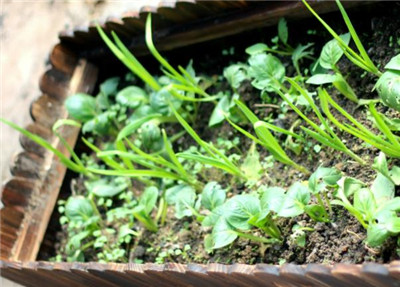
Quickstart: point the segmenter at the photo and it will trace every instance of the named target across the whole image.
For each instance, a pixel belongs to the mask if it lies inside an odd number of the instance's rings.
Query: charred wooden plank
[[[44,176],[43,171],[44,159],[36,154],[25,151],[22,151],[14,156],[11,163],[10,170],[11,174],[16,177],[22,177],[32,179],[40,179]]]
[[[68,95],[69,91],[69,85],[70,75],[63,72],[54,68],[51,68],[44,73],[39,81],[39,85],[40,89],[43,93],[55,98],[60,101],[64,100],[67,95]]]
[[[2,190],[1,196],[1,200],[5,206],[12,206],[21,212],[23,212],[25,207],[29,204],[30,195],[36,187],[36,181],[23,177],[14,177],[6,182]]]
[[[361,265],[349,264],[337,264],[332,268],[331,273],[340,280],[341,280],[348,286],[366,286],[370,287],[375,286],[364,280],[363,281],[364,277],[361,273]]]
[[[32,140],[28,137],[22,134],[20,134],[19,139],[19,141],[23,149],[28,152],[33,153],[41,157],[44,157],[47,151],[46,149]],[[37,122],[38,123],[32,123],[26,126],[25,129],[33,134],[40,136],[42,138],[47,141],[51,141],[52,140],[54,136],[52,132],[49,127],[46,127]]]
[[[389,269],[385,266],[381,264],[375,263],[366,263],[362,265],[361,274],[366,281],[371,284],[377,287],[391,286],[395,287],[400,285],[400,282],[391,276],[390,277]]]
[[[72,75],[76,65],[78,61],[78,59],[74,53],[66,48],[66,47],[60,44],[56,44],[58,45],[55,45],[50,54],[50,61],[53,66],[58,70],[63,72],[68,75]]]

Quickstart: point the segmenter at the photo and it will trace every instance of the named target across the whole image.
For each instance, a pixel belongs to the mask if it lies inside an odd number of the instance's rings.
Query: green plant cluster
[[[257,43],[247,48],[247,63],[234,63],[225,68],[218,80],[196,75],[192,61],[184,68],[180,66],[176,69],[156,50],[152,38],[151,13],[146,20],[146,43],[151,53],[161,66],[162,75],[157,77],[149,73],[114,32],[109,35],[98,26],[99,34],[113,53],[130,71],[124,79],[113,77],[102,82],[96,96],[80,93],[68,97],[65,104],[71,118],[57,122],[52,129],[68,150],[72,158],[67,157],[44,140],[6,120],[1,120],[57,155],[68,168],[80,174],[84,190],[72,188],[72,196],[66,201],[59,201],[60,220],[69,238],[55,260],[85,261],[85,254],[91,250],[101,262],[127,262],[129,252],[146,232],[157,232],[168,220],[170,210],[179,221],[189,217],[199,222],[210,233],[203,238],[207,252],[228,246],[240,237],[264,245],[279,244],[290,241],[301,247],[306,246],[306,234],[313,228],[294,225],[292,235],[283,234],[280,224],[287,218],[295,218],[303,214],[316,222],[331,223],[333,216],[332,205],[341,206],[354,216],[367,231],[366,243],[373,247],[382,245],[386,238],[400,234],[400,198],[395,196],[395,186],[400,184],[400,169],[397,165],[389,169],[386,157],[400,158],[399,121],[378,112],[377,105],[383,104],[400,112],[400,54],[391,59],[382,74],[367,54],[341,3],[336,1],[350,33],[339,35],[304,1],[305,5],[325,27],[334,38],[323,46],[319,58],[314,58],[313,43],[290,45],[287,22],[282,18],[278,25],[278,35],[271,40],[272,45]],[[336,168],[319,166],[314,172],[299,163],[301,155],[306,158],[312,144],[315,154],[323,148],[333,149],[346,155],[362,166],[369,164],[368,158],[362,158],[347,146],[342,137],[344,132],[381,151],[372,166],[377,172],[376,178],[370,187],[357,179],[346,176]],[[380,99],[364,100],[359,98],[339,68],[338,63],[343,56],[362,69],[378,77],[375,87]],[[282,118],[290,110],[297,116],[288,130],[276,124],[275,119],[267,116],[262,118],[241,98],[240,87],[247,83],[259,91],[262,103],[276,108]],[[201,107],[204,102],[213,107],[207,123],[209,129],[215,129],[222,125],[230,125],[234,131],[244,136],[232,138],[217,137],[215,142],[205,141],[197,130],[200,121]],[[78,156],[57,131],[63,125],[82,127],[83,141],[93,154]],[[297,180],[288,188],[267,184],[270,170],[278,162],[285,166],[284,173],[293,167],[305,180]],[[329,94],[327,85],[331,85],[342,95],[359,106],[368,105],[368,125],[361,123]],[[160,251],[156,260],[159,264],[176,256],[189,257],[191,246]],[[210,96],[211,86],[219,86],[223,81],[230,87]],[[295,73],[290,73],[282,62],[288,56]],[[240,146],[246,141],[251,142],[246,152]],[[238,185],[244,186],[239,191],[232,188]],[[358,51],[350,47],[352,40]],[[266,152],[271,156],[262,157]]]

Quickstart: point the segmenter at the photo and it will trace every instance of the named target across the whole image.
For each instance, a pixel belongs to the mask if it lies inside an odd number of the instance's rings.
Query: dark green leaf
[[[283,18],[282,17],[279,21],[278,26],[278,35],[280,40],[285,44],[287,44],[288,38],[288,29],[286,20]]]
[[[75,119],[82,122],[86,122],[95,117],[97,113],[96,110],[96,99],[91,96],[83,93],[79,93],[71,96],[66,99],[65,104],[67,110],[70,116]]]

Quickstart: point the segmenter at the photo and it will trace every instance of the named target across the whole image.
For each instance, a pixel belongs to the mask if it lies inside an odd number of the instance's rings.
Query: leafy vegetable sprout
[[[377,135],[360,123],[353,117],[336,103],[330,96],[327,91],[320,88],[318,93],[321,103],[322,110],[330,121],[339,128],[359,138],[365,142],[374,146],[385,153],[386,155],[397,158],[400,158],[400,137],[393,134],[393,133],[383,119],[376,110],[374,103],[369,103],[369,110],[374,119],[377,127],[386,138],[385,140],[379,135]],[[330,111],[329,107],[330,105],[350,122],[350,124],[340,122]]]
[[[332,204],[343,206],[354,216],[367,231],[367,237],[366,241],[370,246],[375,247],[383,244],[385,240],[391,236],[397,236],[400,232],[400,218],[396,215],[400,210],[400,197],[395,197],[395,185],[400,185],[400,168],[396,165],[389,171],[385,155],[382,152],[375,160],[373,167],[378,171],[377,176],[369,189],[364,183],[356,179],[349,177],[345,177],[340,180],[335,200],[331,201]],[[351,203],[349,197],[354,197]]]
[[[344,8],[339,0],[335,0],[338,6],[343,18],[352,38],[355,43],[358,50],[358,53],[351,48],[350,47],[348,42],[346,43],[345,39],[341,38],[311,7],[306,0],[301,0],[304,4],[310,11],[321,23],[327,30],[337,41],[341,48],[348,59],[361,68],[378,76],[381,76],[381,73],[378,69],[374,64],[368,55],[357,34]]]
[[[228,118],[227,119],[233,127],[247,137],[251,139],[256,143],[259,144],[268,150],[273,156],[277,160],[287,165],[292,166],[298,170],[306,174],[310,174],[310,172],[304,167],[292,161],[280,145],[277,139],[273,135],[270,131],[271,130],[289,135],[301,139],[301,137],[294,133],[265,122],[259,120],[255,114],[243,103],[237,99],[236,103],[241,110],[250,122],[255,130],[257,137],[254,136],[248,132],[244,129],[234,123]]]
[[[351,87],[347,82],[342,74],[336,65],[342,56],[343,55],[343,51],[336,39],[333,39],[326,44],[325,44],[321,52],[320,58],[318,59],[317,64],[321,65],[324,69],[333,70],[335,74],[316,74],[309,78],[306,82],[310,84],[321,85],[331,83],[347,98],[353,102],[358,103],[359,101],[357,96]],[[339,35],[343,41],[348,44],[350,40],[350,34]]]
[[[298,91],[299,91],[309,104],[312,110],[315,114],[320,122],[320,124],[316,123],[307,116],[287,98],[286,94],[277,89],[276,91],[287,103],[304,121],[310,125],[311,129],[305,127],[301,127],[303,131],[313,138],[319,142],[324,145],[345,153],[362,165],[366,165],[366,162],[349,149],[346,146],[342,141],[336,134],[331,127],[329,123],[322,114],[307,91],[303,88],[291,78],[286,78],[289,83]],[[318,94],[323,93],[323,90],[319,89]]]

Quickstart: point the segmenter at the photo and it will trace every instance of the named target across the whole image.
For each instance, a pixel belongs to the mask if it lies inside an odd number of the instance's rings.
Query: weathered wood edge
[[[205,1],[185,0],[183,1],[162,1],[158,7],[144,6],[138,11],[127,12],[121,18],[113,17],[108,18],[101,26],[108,34],[112,30],[125,39],[129,49],[134,50],[136,56],[141,56],[149,53],[144,40],[144,26],[147,14],[152,13],[154,31],[153,36],[158,51],[165,51],[220,38],[257,28],[272,26],[277,23],[280,17],[284,17],[289,20],[296,20],[312,16],[299,0],[293,1]],[[60,42],[73,48],[77,47],[81,56],[89,59],[102,57],[109,51],[102,42],[93,24],[84,28],[80,27],[67,31],[63,31],[59,34]],[[336,2],[327,0],[317,1],[310,1],[310,3],[319,14],[325,13],[337,10]],[[378,1],[344,1],[343,5],[347,8],[364,5]]]
[[[20,142],[23,150],[15,156],[10,168],[12,176],[3,186],[1,194],[1,199],[4,205],[0,212],[0,258],[21,261],[30,261],[35,260],[52,212],[54,208],[66,170],[55,155],[42,148],[25,136],[20,136]],[[43,137],[69,157],[68,151],[52,133],[51,129],[56,120],[69,117],[63,106],[63,102],[68,95],[79,91],[90,93],[94,87],[97,79],[97,68],[85,60],[78,60],[73,52],[59,44],[53,48],[50,56],[51,68],[44,73],[39,82],[40,89],[43,94],[31,104],[31,115],[33,122],[27,125],[26,129],[35,134]],[[61,127],[60,132],[70,145],[74,146],[80,129],[69,127]]]
[[[30,262],[0,261],[0,269],[2,276],[27,286],[36,286],[40,282],[46,282],[46,286],[177,286],[287,286],[399,286],[400,261],[395,261],[389,264],[376,264],[366,263],[362,265],[327,265],[319,264],[299,265],[287,264],[280,266],[261,264],[252,265],[238,264],[231,265],[215,264],[204,265],[192,264],[185,265],[173,263],[159,264],[131,264],[111,263],[107,264],[95,263],[63,263],[41,262]],[[345,272],[343,267],[354,267],[349,269],[349,272]],[[343,276],[344,272],[348,275]]]

